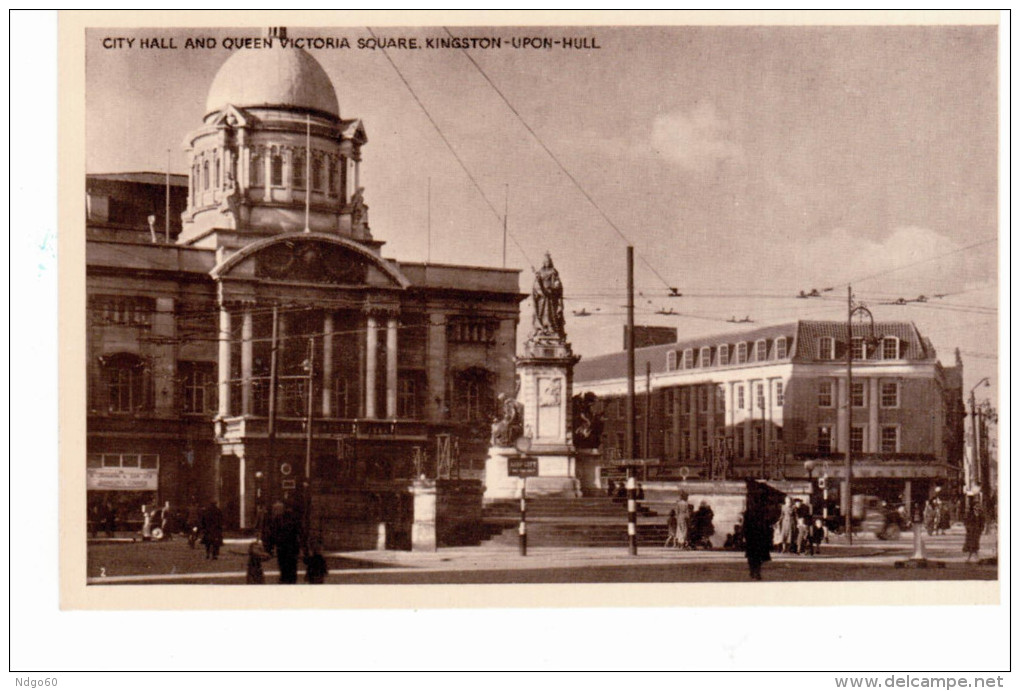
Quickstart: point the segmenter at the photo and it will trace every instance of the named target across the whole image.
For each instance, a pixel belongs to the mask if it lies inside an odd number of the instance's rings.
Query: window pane
[[[817,451],[820,453],[831,453],[832,448],[831,441],[831,428],[827,427],[819,427],[818,434]]]
[[[855,407],[865,407],[865,383],[854,382],[852,389],[852,405]]]
[[[898,383],[893,382],[882,383],[881,392],[881,401],[882,407],[898,407]]]
[[[103,467],[120,467],[121,460],[120,455],[116,454],[104,454],[102,457],[102,463]]]
[[[278,154],[274,154],[271,159],[271,184],[275,186],[283,186],[283,163],[282,156]]]
[[[787,357],[786,342],[786,338],[779,338],[776,342],[776,357],[779,359],[784,359]]]
[[[757,360],[762,361],[767,360],[767,343],[764,341],[758,341],[756,346],[757,348]]]
[[[729,365],[729,353],[728,346],[723,345],[718,348],[719,356],[719,365]]]
[[[865,358],[863,338],[858,337],[852,338],[852,358],[857,360]]]
[[[818,403],[819,407],[830,407],[833,405],[832,396],[832,382],[819,382],[818,387]]]
[[[87,468],[94,468],[101,467],[102,465],[103,458],[101,454],[87,454]]]
[[[135,468],[139,467],[139,456],[136,454],[121,454],[121,467],[130,467]]]
[[[851,448],[853,452],[858,453],[863,452],[864,444],[864,428],[855,426],[850,431]]]
[[[898,359],[899,356],[898,339],[894,338],[887,338],[883,340],[883,359]]]
[[[158,468],[159,456],[154,454],[146,454],[140,456],[140,464],[141,468],[152,469]]]

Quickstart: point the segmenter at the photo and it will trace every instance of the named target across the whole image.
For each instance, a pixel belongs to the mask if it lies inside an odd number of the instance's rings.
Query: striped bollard
[[[636,496],[636,479],[632,474],[628,473],[627,481],[626,485],[627,489],[628,531],[628,537],[629,551],[632,556],[637,555],[637,542],[636,521],[637,517]]]
[[[521,556],[527,556],[527,535],[526,512],[526,478],[523,477],[520,504],[519,542],[519,550]]]

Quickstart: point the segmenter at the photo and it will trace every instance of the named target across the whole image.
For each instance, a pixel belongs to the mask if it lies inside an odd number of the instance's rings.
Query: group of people
[[[265,582],[263,563],[276,555],[280,573],[279,584],[296,584],[298,580],[298,562],[301,557],[306,568],[306,582],[310,584],[323,584],[328,573],[327,561],[321,552],[321,539],[310,538],[302,515],[295,503],[277,502],[273,504],[269,518],[260,515],[256,539],[249,544],[246,583],[251,584],[261,584]]]
[[[688,495],[682,492],[676,504],[670,511],[667,524],[668,534],[665,546],[684,550],[701,548],[712,549],[710,539],[714,532],[714,513],[706,500],[702,500],[695,511],[688,499]]]
[[[793,499],[787,495],[780,509],[779,518],[773,526],[773,536],[772,543],[774,552],[815,555],[826,537],[826,529],[821,518],[813,517],[810,505],[800,499]]]
[[[946,502],[939,497],[935,497],[925,502],[922,515],[925,530],[928,535],[936,535],[945,534],[950,529],[952,521],[952,507]]]

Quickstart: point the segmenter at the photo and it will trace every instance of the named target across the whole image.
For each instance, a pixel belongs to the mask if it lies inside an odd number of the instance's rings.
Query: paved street
[[[748,579],[743,553],[724,551],[679,552],[659,546],[642,546],[636,558],[619,548],[546,548],[530,545],[528,557],[521,557],[514,548],[501,545],[484,545],[477,547],[442,549],[432,553],[373,551],[327,554],[330,571],[327,584],[481,583],[740,582]],[[993,580],[998,576],[994,566],[965,563],[962,547],[963,530],[957,526],[947,535],[925,537],[928,558],[945,561],[945,568],[919,569],[896,568],[895,563],[913,555],[912,535],[908,532],[896,542],[880,541],[870,536],[859,536],[852,547],[835,537],[816,557],[776,554],[764,570],[765,580],[780,581]],[[158,543],[94,541],[88,548],[88,575],[90,584],[145,583],[181,583],[234,584],[244,582],[247,557],[247,541],[227,541],[217,561],[206,560],[202,548],[189,549],[184,539]],[[274,583],[277,577],[275,559],[266,563],[267,582]],[[984,536],[981,557],[991,556],[993,536]]]

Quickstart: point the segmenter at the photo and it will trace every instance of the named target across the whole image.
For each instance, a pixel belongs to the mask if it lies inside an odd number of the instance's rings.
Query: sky
[[[635,245],[638,323],[674,326],[682,339],[742,329],[727,320],[749,318],[757,325],[802,319],[846,319],[846,284],[880,321],[910,320],[932,341],[946,365],[962,350],[967,389],[987,375],[994,387],[977,392],[980,398],[997,396],[998,107],[997,34],[995,27],[662,27],[454,28],[454,36],[502,37],[501,49],[369,50],[356,45],[371,35],[366,28],[289,27],[289,36],[347,38],[352,48],[309,50],[333,79],[343,118],[362,118],[370,141],[363,150],[362,177],[374,237],[386,241],[384,255],[399,260],[501,266],[504,203],[508,205],[508,266],[521,269],[521,289],[526,292],[545,251],[550,252],[566,287],[568,335],[577,354],[591,356],[620,349],[625,318],[625,246]],[[225,38],[260,36],[259,29],[89,30],[86,57],[87,172],[162,171],[185,173],[184,136],[201,123],[208,89],[218,69],[233,51],[221,48]],[[106,37],[173,37],[175,50],[104,49]],[[512,48],[510,38],[586,38],[599,49]],[[446,37],[443,28],[372,28],[379,38]],[[216,49],[183,50],[188,36],[217,37]],[[521,339],[530,325],[530,300],[522,304]],[[820,298],[796,299],[798,291],[821,290]],[[925,303],[888,304],[924,295]],[[667,298],[668,287],[676,287],[684,297]]]

